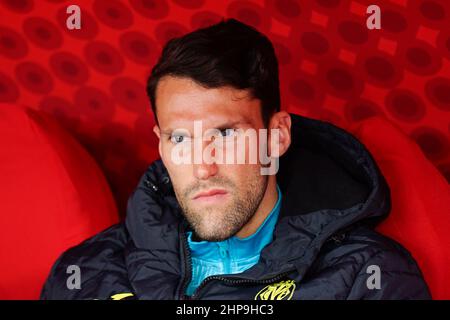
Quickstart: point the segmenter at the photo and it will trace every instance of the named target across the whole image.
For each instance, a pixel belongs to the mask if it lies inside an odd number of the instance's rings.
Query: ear
[[[277,146],[278,148],[278,156],[282,156],[288,149],[291,143],[291,118],[288,112],[284,111],[280,111],[274,114],[273,114],[270,120],[268,128],[269,128],[269,134],[268,138],[270,143],[268,144],[269,148],[269,155],[273,154],[272,153],[271,148]],[[274,143],[277,145],[272,145],[272,132],[271,134],[272,129],[278,129],[279,137],[278,141],[275,139]]]
[[[158,149],[160,157],[162,157],[161,144],[161,136],[160,129],[158,125],[154,125],[153,127],[153,131],[158,138],[159,142],[158,143]]]

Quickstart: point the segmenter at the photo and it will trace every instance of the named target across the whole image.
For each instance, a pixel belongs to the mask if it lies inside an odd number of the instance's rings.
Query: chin
[[[205,232],[198,232],[196,231],[197,236],[203,240],[211,242],[219,242],[227,239],[234,235],[232,234],[220,234],[214,233],[212,232],[217,231],[217,229],[213,230],[215,231]]]
[[[229,235],[225,237],[212,237],[208,240],[209,239],[205,239],[210,242],[220,242],[228,239],[233,236],[231,235]]]

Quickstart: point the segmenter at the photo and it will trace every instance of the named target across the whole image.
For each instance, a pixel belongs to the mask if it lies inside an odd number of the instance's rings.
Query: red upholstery
[[[392,210],[390,216],[379,227],[379,231],[396,240],[409,249],[420,266],[432,293],[433,299],[450,299],[450,232],[450,189],[445,179],[426,158],[417,145],[410,140],[399,130],[381,118],[372,118],[362,122],[354,127],[352,131],[370,150],[388,181],[391,190],[392,202]]]
[[[0,193],[1,197],[0,208],[0,299],[37,299],[42,286],[52,264],[63,251],[118,221],[117,210],[108,185],[99,167],[77,142],[51,119],[34,111],[22,109],[12,105],[0,104]]]
[[[416,140],[437,168],[450,179],[450,1],[444,0],[223,0],[81,0],[77,1],[37,0],[0,0],[0,102],[28,105],[53,115],[94,151],[93,156],[107,175],[121,214],[125,212],[128,197],[150,161],[158,156],[158,142],[151,129],[155,123],[145,89],[150,70],[157,61],[163,45],[171,38],[217,22],[224,18],[236,18],[255,27],[272,41],[278,57],[282,109],[287,111],[331,122],[344,128],[369,116],[377,115],[384,116]],[[368,30],[366,9],[371,3],[381,6],[381,30]],[[68,29],[66,8],[74,3],[81,9],[81,29]]]
[[[0,262],[1,266],[0,281],[0,299],[32,299],[37,297],[51,265],[61,252],[118,221],[115,205],[108,186],[100,170],[92,159],[77,142],[51,119],[34,111],[21,109],[15,106],[0,104],[0,193],[2,197],[0,204]],[[386,121],[380,118],[370,118],[354,126],[351,130],[371,151],[389,183],[392,196],[392,211],[390,217],[379,227],[379,231],[395,239],[409,249],[419,264],[435,299],[450,299],[450,276],[447,269],[450,264],[450,196],[448,184],[435,168],[424,156],[417,145]]]

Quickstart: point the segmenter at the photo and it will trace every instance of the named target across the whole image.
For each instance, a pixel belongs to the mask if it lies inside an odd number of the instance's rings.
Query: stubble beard
[[[250,220],[255,214],[264,196],[268,182],[268,176],[257,175],[255,179],[252,179],[246,183],[245,188],[238,189],[232,181],[222,177],[213,177],[209,179],[207,184],[197,183],[180,192],[175,191],[179,203],[185,217],[194,231],[197,237],[203,240],[214,242],[226,240],[240,231]],[[200,208],[192,204],[192,198],[194,194],[201,190],[216,188],[214,187],[226,189],[230,198],[224,206],[209,205],[205,205]]]

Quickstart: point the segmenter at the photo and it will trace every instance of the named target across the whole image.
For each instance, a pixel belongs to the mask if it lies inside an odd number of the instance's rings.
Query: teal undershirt
[[[195,290],[206,277],[214,275],[227,274],[234,274],[243,272],[253,266],[258,262],[260,254],[263,248],[271,242],[273,237],[273,232],[279,216],[281,199],[282,195],[277,185],[278,198],[274,207],[255,233],[245,238],[240,238],[236,236],[231,237],[223,241],[215,242],[202,241],[198,242],[192,240],[192,231],[187,232],[188,244],[191,250],[192,270],[192,279],[186,290],[186,295],[192,295]]]

